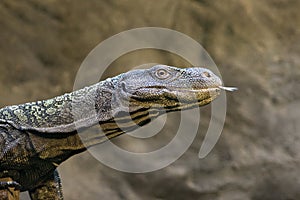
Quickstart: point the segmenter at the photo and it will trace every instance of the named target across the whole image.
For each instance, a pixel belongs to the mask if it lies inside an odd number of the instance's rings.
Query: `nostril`
[[[211,77],[211,74],[208,72],[203,72],[202,75],[203,77],[207,77],[207,78]]]

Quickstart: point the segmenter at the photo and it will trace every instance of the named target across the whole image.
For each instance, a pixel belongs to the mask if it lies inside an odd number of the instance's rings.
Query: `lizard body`
[[[210,71],[204,68],[178,68],[162,65],[158,65],[149,69],[135,70],[107,79],[96,84],[71,93],[66,94],[51,99],[0,108],[0,177],[11,177],[22,192],[28,190],[32,199],[63,199],[58,175],[56,170],[57,166],[70,157],[84,151],[89,147],[95,145],[122,134],[136,129],[148,123],[153,119],[166,112],[170,112],[202,106],[209,103],[219,95],[222,81]],[[83,130],[81,134],[85,134],[90,126],[100,126],[102,130],[81,138],[78,133],[78,129]]]

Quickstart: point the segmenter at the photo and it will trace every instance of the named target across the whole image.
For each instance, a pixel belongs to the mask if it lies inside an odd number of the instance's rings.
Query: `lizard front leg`
[[[49,179],[44,182],[44,184],[30,191],[29,192],[30,196],[32,200],[50,200],[48,199],[55,200],[63,200],[63,196],[62,191],[61,181],[58,173],[56,169],[53,174],[49,178]]]

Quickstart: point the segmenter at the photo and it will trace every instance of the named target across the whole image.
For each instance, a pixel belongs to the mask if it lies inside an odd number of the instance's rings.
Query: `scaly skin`
[[[171,112],[206,105],[218,96],[220,91],[219,86],[223,85],[220,79],[209,70],[202,68],[187,68],[183,69],[162,65],[158,65],[149,69],[141,70],[134,70],[100,82],[94,85],[60,96],[51,99],[2,108],[0,112],[0,161],[0,177],[10,177],[19,185],[21,191],[29,191],[32,199],[63,199],[58,175],[56,171],[57,166],[70,157],[84,151],[89,147],[100,143],[146,124],[166,111]],[[96,127],[96,131],[90,135],[88,127]],[[77,129],[80,129],[84,137],[79,136]],[[6,183],[2,183],[3,188]]]

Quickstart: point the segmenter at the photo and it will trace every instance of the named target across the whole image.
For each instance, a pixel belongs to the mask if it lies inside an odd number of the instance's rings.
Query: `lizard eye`
[[[170,75],[171,74],[167,71],[163,69],[160,69],[155,72],[156,77],[158,77],[160,79],[165,79],[169,77]]]

